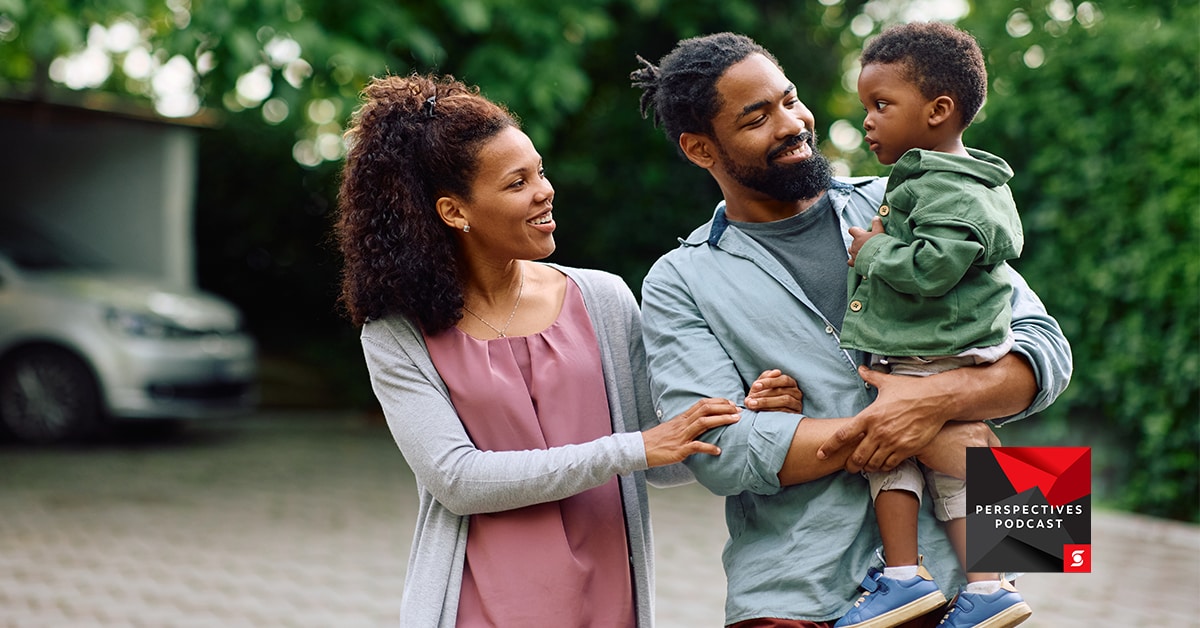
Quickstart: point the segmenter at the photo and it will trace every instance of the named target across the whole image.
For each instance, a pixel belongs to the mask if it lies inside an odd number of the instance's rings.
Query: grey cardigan
[[[604,272],[551,265],[578,284],[597,335],[614,434],[591,442],[539,450],[493,452],[476,450],[455,411],[446,387],[432,363],[420,331],[405,317],[392,317],[369,321],[362,328],[361,339],[372,386],[385,414],[391,432],[415,476],[419,495],[419,509],[405,581],[400,616],[401,626],[416,628],[455,626],[470,514],[495,512],[561,499],[600,485],[618,474],[629,541],[638,627],[653,626],[654,600],[653,550],[646,489],[647,478],[654,486],[679,485],[693,480],[689,470],[680,464],[648,470],[640,431],[659,424],[649,392],[639,310],[631,291],[619,277]]]

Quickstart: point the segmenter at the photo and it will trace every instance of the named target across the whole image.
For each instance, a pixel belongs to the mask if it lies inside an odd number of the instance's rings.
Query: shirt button
[[[828,326],[825,328],[825,332],[828,334],[832,334],[834,330],[832,326]]]
[[[661,409],[657,409],[656,412],[656,414],[657,418],[661,419],[663,415],[663,413]]]
[[[850,310],[854,312],[858,312],[863,309],[863,305],[859,300],[854,300],[849,304]]]
[[[890,212],[890,208],[886,205],[882,205],[879,210],[879,215],[886,217]]]

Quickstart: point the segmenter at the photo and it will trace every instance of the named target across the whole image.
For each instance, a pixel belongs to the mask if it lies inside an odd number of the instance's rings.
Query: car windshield
[[[24,223],[6,223],[0,223],[0,254],[7,258],[20,269],[33,271],[42,270],[78,270],[103,268],[105,264],[80,245],[61,239],[54,238]]]

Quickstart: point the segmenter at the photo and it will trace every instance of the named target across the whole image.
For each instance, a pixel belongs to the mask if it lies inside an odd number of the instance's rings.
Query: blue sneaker
[[[884,577],[882,571],[872,567],[860,586],[866,591],[848,612],[835,624],[835,628],[890,628],[925,614],[946,603],[946,599],[924,566],[918,566],[918,575],[906,580]]]
[[[1032,615],[1031,609],[1013,585],[1006,580],[1001,580],[1001,588],[992,593],[985,594],[960,591],[956,598],[955,603],[939,623],[939,628],[1010,628],[1023,622]]]

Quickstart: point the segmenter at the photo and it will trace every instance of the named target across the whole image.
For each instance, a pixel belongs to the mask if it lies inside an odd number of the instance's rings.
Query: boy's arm
[[[984,254],[984,247],[976,238],[972,230],[960,224],[927,224],[914,227],[914,239],[908,243],[885,233],[876,235],[866,240],[855,256],[853,265],[856,273],[871,280],[882,281],[898,292],[927,297],[942,297],[959,283],[971,267]]]

